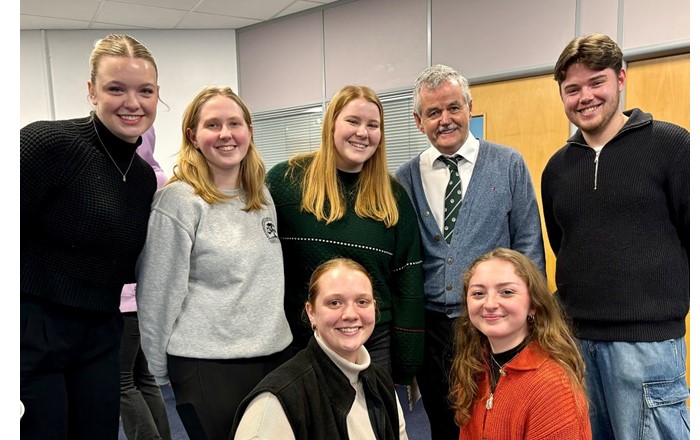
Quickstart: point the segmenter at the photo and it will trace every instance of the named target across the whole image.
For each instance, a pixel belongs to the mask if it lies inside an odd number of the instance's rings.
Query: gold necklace
[[[92,122],[94,129],[99,141],[105,151],[123,178],[123,182],[126,182],[126,177],[133,163],[136,153],[135,149],[131,159],[131,160],[127,168],[126,172],[122,173],[122,172],[118,165],[109,152],[109,151],[103,142],[99,134],[95,121],[93,116]]]
[[[486,409],[488,410],[492,409],[494,396],[495,387],[498,381],[494,378],[491,378],[491,383],[492,381],[489,398],[487,400],[486,405]],[[498,373],[502,376],[506,376],[507,372],[503,369],[508,363],[509,361],[504,363],[503,365],[499,364],[496,360],[492,353],[491,355],[491,359],[495,364],[498,368]]]

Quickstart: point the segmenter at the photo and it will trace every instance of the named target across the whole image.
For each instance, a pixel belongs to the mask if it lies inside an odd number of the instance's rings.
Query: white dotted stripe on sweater
[[[393,253],[385,250],[373,247],[351,243],[332,240],[322,239],[317,238],[295,237],[280,237],[281,241],[282,240],[309,241],[326,243],[338,245],[358,248],[383,253],[388,255],[393,256]]]

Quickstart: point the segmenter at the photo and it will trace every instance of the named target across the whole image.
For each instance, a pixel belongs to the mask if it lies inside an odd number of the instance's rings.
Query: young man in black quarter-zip
[[[689,310],[689,231],[690,227],[689,194],[690,136],[684,128],[654,119],[639,109],[621,111],[620,96],[626,82],[622,51],[607,35],[595,34],[576,38],[567,45],[556,64],[554,74],[567,117],[579,129],[549,161],[542,174],[542,205],[550,244],[556,256],[556,280],[558,292],[573,323],[586,365],[586,383],[589,395],[591,424],[594,439],[668,438],[689,439],[689,423],[686,402],[689,394],[686,378],[685,318]]]

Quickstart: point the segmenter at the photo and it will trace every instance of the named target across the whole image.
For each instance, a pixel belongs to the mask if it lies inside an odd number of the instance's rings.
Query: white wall
[[[422,69],[433,63],[448,64],[465,73],[473,84],[550,73],[561,51],[570,40],[578,35],[600,32],[610,35],[621,47],[626,56],[657,56],[666,50],[690,51],[690,0],[357,0],[333,4],[303,17],[291,17],[241,29],[237,32],[240,58],[240,93],[254,112],[304,105],[330,99],[341,86],[350,83],[369,85],[379,93],[409,88]],[[298,85],[292,92],[285,89],[289,84]],[[311,56],[299,57],[308,50]]]
[[[168,175],[172,174],[181,140],[181,116],[185,107],[200,88],[210,84],[221,84],[230,86],[234,91],[238,91],[236,36],[234,30],[103,30],[77,31],[50,30],[46,31],[20,31],[21,78],[20,83],[20,127],[38,119],[62,119],[86,116],[92,108],[87,98],[87,83],[90,74],[88,61],[94,42],[109,33],[127,33],[144,43],[154,55],[158,69],[161,100],[167,105],[159,104],[155,125],[157,139],[155,157]]]
[[[465,72],[475,84],[516,76],[550,72],[563,46],[576,35],[603,32],[617,40],[625,53],[641,54],[676,47],[690,49],[690,2],[685,0],[483,0],[358,0],[337,3],[239,30],[122,30],[143,41],[155,55],[160,75],[161,97],[171,108],[161,105],[155,124],[157,135],[156,157],[167,172],[171,173],[180,141],[180,118],[185,106],[200,87],[209,84],[226,84],[237,90],[253,112],[299,106],[328,99],[345,83],[364,83],[379,92],[410,87],[420,71],[431,63],[446,63]],[[20,125],[42,118],[55,119],[84,116],[89,112],[86,84],[89,75],[88,58],[94,41],[111,31],[48,31],[21,31]]]

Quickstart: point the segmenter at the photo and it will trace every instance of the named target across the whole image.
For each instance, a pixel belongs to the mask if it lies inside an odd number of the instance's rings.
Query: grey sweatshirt
[[[226,193],[235,197],[222,203],[211,205],[195,194],[192,186],[183,182],[174,182],[157,191],[153,200],[146,242],[137,264],[138,286],[136,294],[142,344],[151,371],[160,385],[168,382],[167,354],[184,357],[207,359],[232,359],[265,356],[282,350],[293,340],[284,312],[284,281],[282,252],[276,230],[277,220],[272,199],[266,189],[268,204],[258,211],[245,212],[241,189]]]

